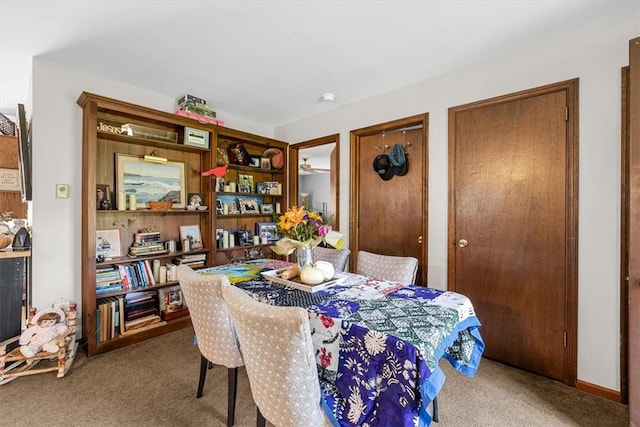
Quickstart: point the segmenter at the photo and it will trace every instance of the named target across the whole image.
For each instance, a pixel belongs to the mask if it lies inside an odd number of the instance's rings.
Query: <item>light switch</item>
[[[56,197],[59,198],[68,198],[69,186],[66,184],[56,184]]]

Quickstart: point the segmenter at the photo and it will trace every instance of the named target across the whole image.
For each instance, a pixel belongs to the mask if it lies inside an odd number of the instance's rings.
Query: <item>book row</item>
[[[107,297],[99,299],[96,311],[96,342],[99,343],[111,340],[121,336],[142,331],[152,327],[167,323],[159,316],[179,310],[188,315],[179,285],[154,291],[141,291],[115,297]]]

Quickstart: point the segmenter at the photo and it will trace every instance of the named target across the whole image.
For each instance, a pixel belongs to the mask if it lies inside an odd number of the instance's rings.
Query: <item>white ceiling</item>
[[[416,83],[478,63],[489,61],[640,13],[639,0],[457,1],[148,1],[137,0],[122,1],[0,0],[0,112],[14,116],[17,103],[27,103],[32,57],[40,55],[58,63],[177,98],[186,93],[206,99],[211,108],[266,125],[277,126]],[[334,103],[322,103],[319,98],[324,91],[337,93]]]

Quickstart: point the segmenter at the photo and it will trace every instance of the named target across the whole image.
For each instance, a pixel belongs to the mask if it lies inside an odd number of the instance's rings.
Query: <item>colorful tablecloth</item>
[[[337,415],[338,422],[343,426],[428,426],[431,422],[429,406],[442,387],[445,377],[437,363],[443,356],[458,371],[470,377],[474,376],[480,362],[484,344],[478,330],[480,325],[469,299],[457,293],[372,279],[352,274],[341,284],[313,294],[261,280],[258,269],[247,266],[245,272],[251,270],[251,274],[242,281],[235,281],[237,286],[251,293],[256,298],[269,304],[304,307],[309,311],[314,344],[323,394],[326,402]],[[251,266],[267,269],[281,268],[261,259]],[[205,270],[203,274],[229,271],[229,265]]]

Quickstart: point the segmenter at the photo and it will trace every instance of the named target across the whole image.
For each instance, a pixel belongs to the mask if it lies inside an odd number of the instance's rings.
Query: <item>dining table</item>
[[[322,394],[325,404],[332,410],[340,426],[429,426],[433,420],[429,409],[444,384],[445,376],[439,364],[444,357],[456,371],[473,378],[479,367],[484,347],[479,329],[481,324],[468,297],[458,293],[402,283],[350,273],[337,273],[341,279],[335,284],[316,292],[309,292],[269,280],[262,273],[291,266],[289,262],[271,259],[258,259],[197,270],[202,274],[226,274],[232,284],[250,293],[257,300],[274,305],[303,307],[308,311]]]

